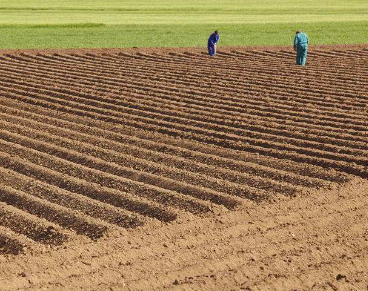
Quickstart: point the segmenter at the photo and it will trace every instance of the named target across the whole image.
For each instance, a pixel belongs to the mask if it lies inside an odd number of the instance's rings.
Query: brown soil
[[[124,49],[0,51],[0,290],[361,290],[368,290],[368,215],[366,209],[368,198],[368,46],[311,46],[306,67],[294,66],[294,53],[287,47],[264,48],[222,48],[215,58],[209,58],[202,49]]]

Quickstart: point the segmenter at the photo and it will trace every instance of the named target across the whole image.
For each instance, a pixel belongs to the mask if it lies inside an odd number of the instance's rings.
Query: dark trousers
[[[296,63],[298,65],[302,65],[303,67],[306,63],[307,58],[307,54],[308,46],[306,45],[299,45],[297,46]]]
[[[215,56],[216,52],[215,47],[216,46],[209,43],[208,46],[208,52],[210,56]]]

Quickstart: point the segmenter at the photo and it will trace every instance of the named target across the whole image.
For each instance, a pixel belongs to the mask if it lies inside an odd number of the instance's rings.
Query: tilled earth
[[[366,290],[368,286],[368,215],[366,208],[368,199],[368,46],[311,46],[306,67],[294,66],[294,53],[288,48],[222,48],[214,59],[199,49],[129,49],[0,51],[0,290],[338,290]]]

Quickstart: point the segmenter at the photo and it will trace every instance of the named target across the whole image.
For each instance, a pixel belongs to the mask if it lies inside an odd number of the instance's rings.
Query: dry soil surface
[[[368,290],[368,77],[368,46],[310,46],[307,67],[294,66],[294,53],[287,47],[264,48],[221,48],[214,59],[200,49],[124,49],[0,51],[0,290]]]

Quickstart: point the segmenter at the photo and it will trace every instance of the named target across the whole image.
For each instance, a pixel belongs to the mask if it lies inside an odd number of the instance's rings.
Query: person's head
[[[298,34],[302,31],[298,30],[297,29],[296,34]]]
[[[219,33],[219,31],[217,30],[213,33],[216,35],[220,34]]]

